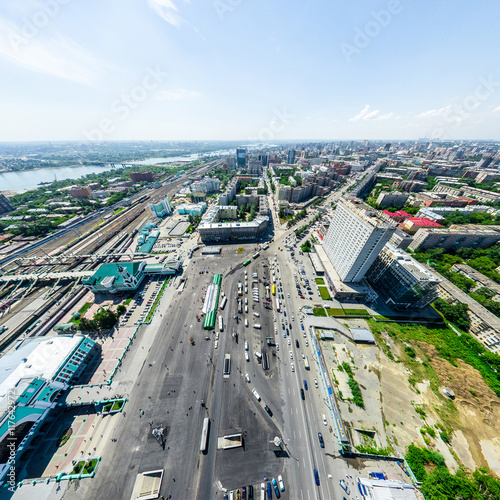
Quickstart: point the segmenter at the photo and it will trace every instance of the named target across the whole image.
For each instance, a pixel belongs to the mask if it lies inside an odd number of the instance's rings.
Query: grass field
[[[315,278],[316,283],[319,285],[325,285],[325,282],[323,278]]]
[[[326,317],[327,315],[327,314],[324,308],[313,308],[313,312],[314,316]]]
[[[320,295],[323,300],[331,300],[331,297],[326,286],[321,286],[319,287],[318,287]]]
[[[344,310],[340,308],[328,308],[326,309],[328,316],[344,316],[345,314]]]
[[[362,315],[365,316],[370,316],[370,313],[365,309],[344,309],[344,311],[345,315],[358,316]]]
[[[422,341],[435,346],[440,356],[449,361],[452,365],[457,366],[457,359],[461,359],[479,371],[487,385],[500,397],[500,381],[497,374],[500,369],[500,356],[489,351],[469,334],[463,332],[459,335],[446,325],[430,325],[387,323],[380,323],[373,320],[368,320],[370,329],[379,342],[381,333],[386,332],[394,339],[404,343],[409,340]],[[434,387],[431,378],[431,388],[436,391],[437,387]],[[384,341],[381,345],[382,349],[386,345]]]

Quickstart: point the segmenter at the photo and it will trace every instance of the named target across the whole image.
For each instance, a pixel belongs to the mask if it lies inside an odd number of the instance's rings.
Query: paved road
[[[259,283],[261,302],[252,310],[251,294],[247,294],[249,313],[237,316],[248,318],[251,326],[254,309],[259,312],[262,329],[245,328],[243,321],[236,322],[233,318],[236,307],[236,289],[238,281],[244,279],[244,269],[232,269],[242,258],[224,246],[224,257],[194,257],[186,273],[187,283],[183,294],[173,293],[173,302],[166,312],[167,302],[162,302],[159,312],[163,317],[156,329],[153,325],[143,328],[130,355],[125,358],[122,370],[127,375],[122,382],[123,392],[129,394],[125,415],[115,432],[116,441],[108,444],[95,479],[81,484],[77,491],[71,484],[64,498],[128,498],[138,472],[155,469],[165,469],[162,495],[172,494],[172,498],[218,498],[222,496],[217,481],[227,488],[235,488],[244,484],[257,484],[264,478],[283,473],[287,490],[283,498],[314,499],[342,499],[338,480],[347,468],[345,462],[338,458],[338,446],[329,425],[324,427],[321,415],[326,412],[324,387],[315,388],[313,379],[320,381],[310,351],[306,347],[299,320],[299,306],[306,303],[296,298],[291,264],[278,248],[290,231],[278,230],[278,236],[265,254],[271,258],[276,254],[285,295],[290,292],[292,298],[283,300],[283,310],[273,322],[274,311],[267,311],[262,306],[265,290]],[[201,306],[201,294],[217,271],[224,274],[223,290],[228,294],[228,305],[223,313],[226,327],[220,336],[218,350],[213,350],[214,336],[209,334],[210,340],[205,340],[206,333],[195,317]],[[244,449],[230,451],[216,451],[216,436],[235,431],[246,432]],[[249,341],[249,353],[259,349],[269,353],[270,371],[264,372],[254,356],[246,363],[244,355],[244,341]],[[208,452],[205,456],[199,452],[201,428],[205,415],[212,419]],[[283,436],[289,458],[276,457],[267,444],[276,435]],[[278,328],[279,349],[273,357],[273,349],[263,343],[265,337],[273,334],[275,324]],[[247,268],[250,293],[253,272],[264,275],[260,257]],[[151,427],[165,427],[166,440],[164,449],[152,436]],[[222,361],[226,353],[231,354],[232,366],[230,378],[222,378]],[[286,319],[291,327],[291,345],[283,338],[282,323]],[[308,355],[312,370],[306,372],[301,353]],[[262,398],[260,404],[251,394],[250,387],[256,387]],[[299,395],[305,378],[308,384],[304,402]],[[264,402],[269,405],[274,414],[271,420],[263,410]],[[319,471],[320,487],[314,485],[313,468]],[[319,447],[317,432],[323,433],[325,449]],[[230,335],[234,330],[240,334],[237,344]],[[294,357],[295,373],[291,371],[290,349]],[[144,356],[143,348],[148,350],[147,360],[140,364]],[[253,253],[253,244],[246,244],[247,252]],[[208,268],[211,273],[200,275],[199,270]],[[244,373],[249,373],[251,384],[245,382]],[[202,398],[206,403],[206,409],[200,405]],[[187,340],[194,337],[194,347]]]

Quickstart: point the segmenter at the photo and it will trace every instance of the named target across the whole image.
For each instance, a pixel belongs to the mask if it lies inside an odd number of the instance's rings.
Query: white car
[[[248,373],[246,373],[245,378],[246,382],[249,383],[250,383],[250,378]]]
[[[294,372],[295,372],[294,364],[292,362],[291,364],[291,371]]]
[[[245,352],[245,359],[248,363],[249,361],[249,353],[247,352]]]
[[[216,332],[216,340],[219,340],[219,332]]]
[[[218,347],[218,341],[216,340],[214,344],[214,348],[217,349]]]
[[[277,476],[279,487],[281,492],[284,492],[285,490],[285,488],[282,476],[281,474]]]
[[[261,489],[260,500],[265,500],[266,492],[266,488],[265,483],[262,482],[261,485]]]
[[[275,318],[274,316],[274,322],[278,321],[277,320],[276,316]]]
[[[318,383],[316,378],[314,378],[314,384],[317,389],[318,387]]]
[[[291,319],[292,319],[293,322],[294,320],[294,316],[293,314]]]
[[[292,339],[288,338],[288,345],[291,345],[291,340]]]
[[[290,359],[294,360],[293,359],[293,353],[290,349],[289,353],[290,355]]]

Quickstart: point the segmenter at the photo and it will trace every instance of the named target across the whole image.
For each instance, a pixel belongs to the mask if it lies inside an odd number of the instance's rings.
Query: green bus
[[[251,259],[247,259],[249,260],[244,261],[242,265],[245,266],[249,265],[251,263]]]

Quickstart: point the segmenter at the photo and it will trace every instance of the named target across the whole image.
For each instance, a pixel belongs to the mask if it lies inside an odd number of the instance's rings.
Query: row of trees
[[[434,303],[434,307],[442,313],[446,319],[454,324],[464,331],[468,331],[470,324],[470,320],[468,314],[468,310],[469,308],[467,304],[459,303],[453,305],[441,298],[438,298]]]
[[[447,253],[443,248],[430,249],[423,252],[418,252],[414,253],[414,257],[421,262],[429,261],[438,272],[494,314],[500,317],[500,303],[492,299],[497,294],[485,287],[481,287],[475,290],[477,283],[463,275],[452,270],[452,265],[460,263],[466,263],[478,271],[484,274],[496,282],[500,284],[500,274],[496,269],[500,264],[500,245],[496,245],[488,249],[459,248],[455,253]]]

